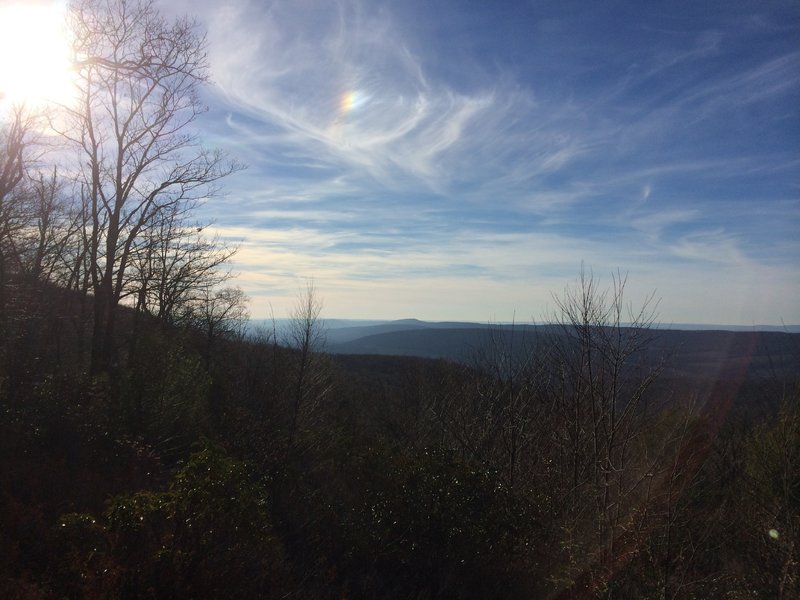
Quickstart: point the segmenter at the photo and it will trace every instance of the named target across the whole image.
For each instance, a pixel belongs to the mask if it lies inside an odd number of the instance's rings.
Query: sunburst
[[[73,77],[69,39],[66,27],[66,6],[64,2],[48,2],[5,3],[0,8],[0,104],[24,104],[30,107],[53,103],[65,104],[71,100],[74,94]]]

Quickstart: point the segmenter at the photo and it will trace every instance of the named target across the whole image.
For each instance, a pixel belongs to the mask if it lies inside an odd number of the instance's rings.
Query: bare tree
[[[329,374],[320,352],[325,344],[325,334],[320,317],[323,305],[317,293],[313,282],[309,282],[305,289],[300,295],[290,320],[287,336],[288,345],[296,350],[297,354],[294,361],[292,390],[291,422],[289,431],[288,450],[293,447],[298,430],[302,425],[306,425],[311,421],[318,403],[326,396],[329,390]]]
[[[249,316],[247,305],[249,300],[245,293],[238,287],[230,287],[216,290],[208,288],[201,289],[200,294],[191,307],[191,314],[186,318],[195,328],[204,333],[206,340],[206,366],[209,367],[215,343],[221,338],[228,337],[241,337],[244,333]]]
[[[229,287],[217,290],[206,290],[203,298],[194,309],[194,321],[201,326],[208,339],[212,340],[222,337],[239,337],[243,335],[248,317],[247,304],[249,300],[246,294],[239,287]]]
[[[0,322],[5,314],[7,289],[10,273],[19,271],[21,267],[21,251],[19,247],[19,234],[30,222],[30,208],[25,187],[27,170],[30,162],[29,150],[33,142],[34,118],[20,106],[12,110],[6,122],[0,124]]]
[[[565,522],[584,558],[578,566],[582,573],[576,586],[589,586],[596,591],[602,589],[619,561],[628,559],[624,533],[630,530],[646,499],[645,487],[659,460],[670,460],[663,455],[649,456],[642,450],[646,425],[645,401],[648,390],[661,370],[658,360],[652,367],[654,357],[639,361],[653,341],[656,303],[650,295],[637,309],[624,298],[627,278],[619,273],[613,276],[610,288],[602,289],[593,275],[582,269],[577,285],[566,288],[562,296],[555,298],[557,311],[552,320],[556,325],[556,335],[550,349],[550,396],[553,400],[552,426],[554,459],[563,474],[560,490]],[[566,594],[577,594],[578,587],[571,587]],[[586,570],[586,556],[594,557]],[[584,540],[594,540],[587,548]]]
[[[75,276],[75,253],[80,251],[81,244],[80,233],[80,217],[71,198],[65,191],[66,182],[58,173],[58,169],[54,168],[50,174],[38,173],[30,177],[30,185],[31,221],[28,230],[28,240],[24,270],[31,280],[56,283],[69,288]]]
[[[185,325],[191,323],[198,305],[207,304],[212,290],[217,289],[231,278],[231,273],[223,267],[236,251],[227,247],[217,239],[204,237],[204,227],[188,222],[190,211],[167,209],[158,221],[144,231],[137,243],[131,259],[131,286],[127,293],[135,296],[135,306],[137,310],[154,316],[169,324]]]
[[[432,394],[428,408],[434,418],[431,425],[442,430],[440,439],[452,448],[460,459],[479,468],[487,466],[497,472],[509,490],[514,489],[523,471],[528,473],[541,455],[535,448],[541,439],[539,407],[536,401],[536,387],[539,379],[541,362],[537,355],[536,338],[530,330],[513,323],[507,326],[499,325],[488,326],[485,338],[476,349],[471,368],[464,368],[460,378],[466,383],[449,382],[444,394]]]
[[[104,369],[113,356],[116,308],[131,283],[129,269],[141,235],[164,216],[215,192],[215,183],[238,167],[218,152],[203,149],[191,125],[204,110],[198,98],[199,87],[208,80],[206,41],[195,22],[185,17],[169,22],[159,14],[151,0],[79,0],[72,5],[71,18],[81,98],[78,109],[69,109],[72,125],[61,132],[80,152],[80,179],[89,222],[86,238],[91,285],[94,296],[94,318],[92,342],[92,368]]]

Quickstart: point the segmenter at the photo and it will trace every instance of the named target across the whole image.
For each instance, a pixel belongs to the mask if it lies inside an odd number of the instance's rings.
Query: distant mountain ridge
[[[431,323],[408,319],[384,323],[327,328],[326,351],[335,354],[390,355],[445,359],[471,364],[494,343],[510,344],[516,353],[529,351],[543,340],[547,341],[564,334],[558,325],[485,324],[448,322]],[[728,330],[711,327],[707,329],[654,328],[651,332],[653,339],[641,361],[654,363],[668,356],[668,370],[677,375],[697,375],[710,372],[723,372],[746,365],[750,371],[800,374],[800,328],[795,328],[797,332],[760,330]]]
[[[442,321],[427,321],[414,318],[393,319],[345,319],[332,318],[321,320],[328,331],[337,330],[353,330],[353,335],[362,328],[379,327],[384,331],[390,331],[415,328],[424,329],[461,328],[467,329],[495,327],[493,326],[538,327],[548,324],[541,324],[502,322]],[[652,327],[661,330],[700,331],[783,332],[788,333],[800,333],[800,324],[782,325],[734,325],[691,323],[657,323]],[[290,319],[251,319],[251,328],[265,327],[271,329],[274,323],[280,330],[288,323]]]
[[[564,335],[558,324],[486,324],[471,322],[428,322],[415,319],[404,319],[392,321],[367,321],[330,319],[323,322],[326,342],[323,350],[332,354],[398,356],[443,359],[469,364],[473,363],[495,343],[510,345],[515,353],[528,352],[540,342]],[[664,325],[652,329],[653,340],[640,360],[651,365],[668,356],[668,371],[677,376],[697,376],[710,372],[721,373],[746,366],[751,372],[795,374],[800,376],[800,326],[731,327],[708,325]],[[274,329],[279,341],[285,340],[289,320],[263,321],[268,329]]]

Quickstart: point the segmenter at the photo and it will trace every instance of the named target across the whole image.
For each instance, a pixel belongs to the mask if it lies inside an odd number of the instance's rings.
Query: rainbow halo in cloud
[[[209,118],[220,144],[252,165],[247,174],[225,183],[242,202],[208,203],[211,218],[234,240],[251,240],[237,256],[237,268],[252,277],[248,291],[266,315],[279,287],[291,312],[298,274],[318,280],[330,316],[379,319],[399,313],[432,320],[510,319],[515,310],[531,307],[526,319],[552,303],[551,292],[574,280],[576,266],[585,261],[597,274],[628,270],[643,297],[657,289],[666,323],[762,324],[800,321],[800,204],[797,159],[800,9],[777,0],[754,3],[721,3],[718,12],[684,0],[654,9],[647,3],[589,3],[579,12],[558,3],[358,0],[320,1],[172,0],[207,23],[214,74],[219,86]],[[222,112],[231,112],[230,125],[214,120]]]
[[[345,92],[340,98],[339,104],[340,114],[345,115],[363,106],[369,99],[370,97],[359,91],[356,90]]]

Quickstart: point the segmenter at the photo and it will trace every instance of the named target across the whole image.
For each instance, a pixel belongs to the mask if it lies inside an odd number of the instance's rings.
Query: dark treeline
[[[14,111],[0,127],[0,596],[9,598],[792,598],[800,595],[800,399],[796,380],[761,369],[753,376],[746,361],[708,377],[678,378],[660,351],[649,305],[632,313],[624,297],[625,279],[617,276],[606,290],[587,274],[559,297],[551,335],[534,339],[494,331],[468,364],[412,358],[326,355],[319,300],[312,287],[301,295],[286,335],[267,330],[245,337],[246,297],[229,283],[225,264],[231,253],[194,221],[194,210],[237,165],[200,146],[190,127],[201,110],[196,88],[206,80],[205,42],[191,20],[165,21],[147,1],[83,0],[71,5],[81,106],[53,115]],[[59,135],[41,135],[45,123]]]
[[[113,597],[618,598],[796,597],[798,590],[797,558],[800,427],[797,388],[780,381],[731,377],[703,383],[694,395],[656,378],[658,369],[627,371],[625,366],[651,334],[645,327],[632,336],[610,336],[615,328],[565,322],[572,332],[566,343],[538,344],[530,356],[503,345],[503,335],[469,366],[426,359],[356,356],[331,357],[314,349],[319,331],[313,295],[299,304],[291,346],[276,343],[270,331],[248,340],[231,329],[209,341],[206,331],[135,318],[133,308],[119,313],[116,366],[104,373],[90,373],[88,354],[81,363],[74,323],[80,319],[81,296],[47,284],[16,286],[26,305],[6,319],[0,370],[3,416],[0,425],[0,544],[4,553],[0,592],[9,598]]]

